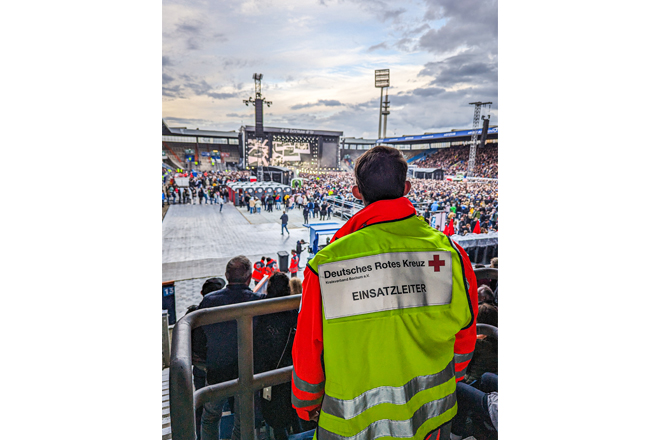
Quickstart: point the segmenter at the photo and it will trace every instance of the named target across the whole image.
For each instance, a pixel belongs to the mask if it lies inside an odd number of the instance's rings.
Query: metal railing
[[[176,440],[195,440],[195,410],[206,403],[223,399],[232,396],[238,396],[238,406],[237,411],[240,415],[241,440],[254,440],[254,392],[265,387],[286,383],[291,380],[293,368],[289,366],[261,373],[255,375],[253,365],[253,317],[256,316],[298,309],[302,295],[293,295],[285,297],[253,301],[238,304],[198,310],[185,316],[178,321],[173,330],[169,380],[172,438]],[[223,322],[237,320],[238,338],[238,362],[239,378],[229,381],[207,386],[193,393],[192,368],[192,330],[201,326]]]

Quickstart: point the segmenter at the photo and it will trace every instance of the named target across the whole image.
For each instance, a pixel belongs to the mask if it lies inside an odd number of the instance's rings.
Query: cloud
[[[445,54],[462,49],[480,47],[497,51],[497,37],[498,33],[497,16],[497,10],[498,4],[497,0],[426,0],[428,8],[424,18],[428,20],[444,19],[447,23],[438,29],[429,29],[421,37],[419,41],[419,47],[432,53]]]
[[[169,66],[173,65],[172,62],[169,57],[163,55],[162,58],[162,67]]]
[[[192,127],[203,129],[207,128],[211,128],[214,126],[214,122],[206,119],[166,117],[162,119],[164,119],[169,126],[185,126],[192,129]]]
[[[368,52],[372,52],[379,49],[388,49],[388,44],[387,46],[386,42],[382,42],[382,43],[375,45],[372,46],[367,49]]]
[[[455,85],[468,83],[473,84],[480,84],[497,83],[498,77],[498,69],[496,57],[488,57],[485,53],[473,50],[460,53],[460,54],[444,59],[443,61],[427,63],[420,72],[418,76],[431,76],[435,78],[430,84],[449,88]]]
[[[207,83],[204,79],[197,81],[193,80],[190,76],[184,75],[184,78],[188,80],[185,84],[185,88],[186,87],[193,91],[195,95],[202,96],[207,96],[214,99],[221,100],[237,97],[238,95],[238,91],[228,92],[216,92],[212,91],[213,87]]]
[[[162,84],[167,84],[173,81],[174,79],[174,78],[170,76],[165,73],[163,73],[162,76]]]
[[[337,106],[341,106],[342,104],[340,101],[336,100],[323,100],[319,99],[316,103],[296,104],[292,106],[291,107],[292,110],[296,110],[300,109],[313,107],[320,106],[326,106],[330,107]]]

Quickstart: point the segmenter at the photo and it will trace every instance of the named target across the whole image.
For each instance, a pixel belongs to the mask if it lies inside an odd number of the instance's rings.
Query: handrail
[[[494,326],[487,324],[481,323],[477,323],[477,334],[480,335],[484,335],[498,339],[498,328]]]
[[[493,279],[498,279],[498,269],[496,268],[490,268],[486,267],[488,268],[480,268],[474,269],[474,272],[477,280],[486,279],[492,280]]]
[[[285,367],[255,375],[253,367],[253,328],[252,324],[254,316],[282,312],[299,308],[302,294],[285,297],[253,301],[237,304],[198,310],[183,317],[176,324],[173,331],[170,365],[170,402],[172,437],[176,440],[195,440],[195,409],[201,406],[205,403],[234,395],[238,395],[238,411],[240,415],[241,440],[254,440],[254,392],[262,388],[287,382],[291,380],[292,367]],[[192,372],[192,330],[200,326],[229,321],[236,320],[238,331],[238,356],[239,378],[229,381],[205,387],[193,393]]]

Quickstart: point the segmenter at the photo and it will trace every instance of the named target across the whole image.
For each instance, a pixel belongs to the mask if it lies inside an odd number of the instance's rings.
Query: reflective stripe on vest
[[[455,372],[455,378],[458,379],[459,379],[464,376],[466,372],[467,366],[465,366],[460,370]]]
[[[323,391],[325,382],[324,381],[318,384],[312,384],[303,380],[299,378],[294,369],[293,374],[293,379],[295,387],[299,390],[309,393],[318,393]]]
[[[455,364],[459,364],[471,360],[473,355],[473,351],[469,353],[463,354],[454,354],[454,362]]]
[[[326,413],[344,419],[350,419],[357,416],[371,407],[384,403],[389,403],[398,405],[402,405],[407,403],[418,393],[444,383],[451,379],[454,379],[454,363],[452,360],[445,369],[435,374],[415,377],[407,383],[400,387],[383,386],[372,389],[363,393],[354,399],[348,400],[342,400],[326,395],[323,401],[322,410]]]
[[[453,393],[443,398],[429,402],[423,405],[416,411],[411,419],[405,420],[396,420],[382,419],[370,424],[366,428],[355,435],[348,437],[342,436],[331,432],[319,426],[317,427],[318,440],[371,440],[382,437],[387,437],[410,438],[414,437],[418,430],[427,420],[441,415],[452,408],[456,403],[456,394]]]
[[[303,408],[312,406],[317,405],[321,403],[323,399],[323,396],[320,397],[312,400],[304,400],[297,398],[293,393],[292,391],[291,397],[291,401],[293,405],[297,408]]]

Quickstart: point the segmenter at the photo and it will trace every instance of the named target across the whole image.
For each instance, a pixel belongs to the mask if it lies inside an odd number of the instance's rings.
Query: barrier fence
[[[175,325],[172,338],[172,346],[170,364],[170,394],[172,437],[176,440],[195,440],[195,409],[208,402],[224,399],[233,396],[237,396],[237,409],[240,413],[241,440],[254,440],[254,391],[290,381],[293,370],[291,366],[265,372],[255,375],[253,365],[253,317],[268,314],[298,309],[302,294],[286,297],[263,300],[199,310],[185,316]],[[229,381],[205,387],[193,393],[192,370],[192,330],[198,327],[233,320],[237,320],[238,336],[238,360],[239,378]]]

